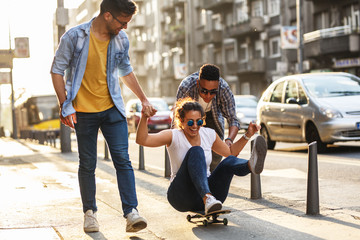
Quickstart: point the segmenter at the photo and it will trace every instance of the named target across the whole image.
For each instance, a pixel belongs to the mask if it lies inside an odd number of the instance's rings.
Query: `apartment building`
[[[308,61],[310,70],[325,71],[342,71],[351,73],[360,76],[360,0],[307,0],[312,4],[311,15],[305,20],[312,24],[306,25],[304,37],[304,48],[305,56]]]
[[[141,85],[148,96],[164,97],[169,103],[173,103],[179,82],[189,74],[198,70],[203,63],[213,63],[219,66],[221,70],[221,75],[229,84],[235,94],[250,94],[260,97],[262,93],[271,82],[280,77],[298,72],[297,11],[297,0],[135,0],[139,7],[139,12],[128,26],[127,32],[130,42],[130,56],[133,67]],[[359,25],[360,19],[359,0],[301,0],[302,20],[300,25],[303,35],[303,72],[322,71],[346,71],[360,76],[360,32]],[[101,0],[85,0],[78,8],[70,11],[70,21],[69,27],[88,20],[97,15]],[[127,99],[134,97],[124,86],[123,96]]]

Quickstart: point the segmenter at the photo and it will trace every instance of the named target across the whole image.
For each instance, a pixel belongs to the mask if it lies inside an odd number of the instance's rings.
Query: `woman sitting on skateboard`
[[[189,98],[181,99],[176,103],[175,114],[175,123],[178,129],[169,129],[149,135],[147,123],[148,118],[143,113],[137,130],[136,141],[139,145],[150,147],[157,147],[166,145],[169,154],[171,166],[171,182],[167,194],[169,203],[177,210],[182,212],[191,211],[203,211],[207,214],[221,209],[223,203],[227,197],[230,185],[233,175],[244,176],[252,172],[259,175],[262,172],[267,149],[265,139],[260,136],[256,137],[254,142],[253,149],[250,160],[241,159],[236,157],[244,147],[249,139],[260,129],[260,126],[250,123],[248,130],[241,138],[229,147],[220,138],[213,129],[202,127],[204,120],[204,112],[200,104]],[[212,150],[217,153],[225,157],[210,176],[209,168],[212,157]]]

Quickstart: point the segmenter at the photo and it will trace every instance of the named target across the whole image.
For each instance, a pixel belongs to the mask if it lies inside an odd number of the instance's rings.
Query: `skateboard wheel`
[[[228,224],[228,219],[226,218],[223,219],[223,224],[226,225]]]
[[[208,225],[208,221],[207,220],[203,220],[203,225],[206,226]]]
[[[187,221],[191,222],[191,216],[189,215],[188,214],[186,218],[187,220]]]

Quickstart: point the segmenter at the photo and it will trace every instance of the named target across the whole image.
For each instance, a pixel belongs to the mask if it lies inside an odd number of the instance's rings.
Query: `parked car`
[[[256,116],[257,106],[257,99],[255,96],[251,95],[234,95],[235,102],[236,106],[236,115],[240,122],[240,128],[243,129],[247,129],[249,125],[250,122],[253,121],[255,122],[257,118]]]
[[[289,142],[317,142],[318,152],[322,152],[326,151],[327,145],[335,142],[346,141],[360,141],[360,78],[351,74],[345,73],[310,73],[283,77],[275,81],[266,89],[258,103],[257,112],[257,122],[262,126],[261,133],[267,141],[269,149],[274,149],[276,141]]]
[[[172,119],[171,121],[170,115],[172,114],[167,103],[163,99],[159,98],[148,98],[149,102],[158,110],[155,115],[149,118],[148,122],[149,132],[158,132],[164,129],[170,128]],[[140,120],[142,107],[141,103],[139,99],[132,99],[127,102],[126,107],[126,111],[128,127],[129,133],[135,133]]]

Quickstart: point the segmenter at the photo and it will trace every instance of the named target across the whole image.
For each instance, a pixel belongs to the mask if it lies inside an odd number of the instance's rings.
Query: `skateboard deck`
[[[227,226],[228,222],[227,218],[219,219],[218,218],[219,216],[223,214],[227,214],[231,212],[230,210],[219,210],[206,214],[205,216],[204,212],[194,212],[190,211],[191,214],[189,214],[187,215],[187,219],[189,222],[197,224],[197,223],[201,223],[205,226],[206,226],[213,223],[222,223]]]

